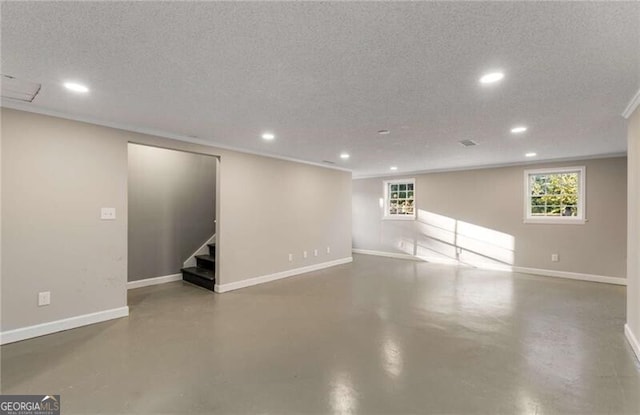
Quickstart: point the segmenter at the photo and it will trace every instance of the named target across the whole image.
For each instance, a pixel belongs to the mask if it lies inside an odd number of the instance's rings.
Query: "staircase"
[[[215,243],[207,244],[209,251],[209,255],[196,255],[195,257],[197,266],[193,267],[186,267],[181,269],[183,280],[207,289],[213,291],[214,291],[215,279],[215,254],[216,248]]]

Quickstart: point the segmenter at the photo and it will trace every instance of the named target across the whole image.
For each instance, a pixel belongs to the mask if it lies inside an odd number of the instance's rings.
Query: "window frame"
[[[529,169],[524,171],[524,223],[537,224],[583,224],[587,222],[586,209],[586,166],[573,166],[571,167],[545,168],[537,169]],[[531,197],[530,178],[532,175],[551,174],[563,174],[566,173],[579,173],[578,184],[578,199],[577,204],[578,212],[578,216],[535,216],[531,214]]]
[[[415,178],[407,178],[403,179],[384,180],[383,184],[383,215],[382,220],[415,220],[417,212],[416,196],[417,196],[416,182]],[[392,184],[413,184],[413,214],[390,214],[390,199],[389,190]]]

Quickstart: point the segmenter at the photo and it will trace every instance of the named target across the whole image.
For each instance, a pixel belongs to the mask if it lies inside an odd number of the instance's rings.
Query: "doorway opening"
[[[128,143],[128,288],[134,288],[183,279],[210,290],[214,290],[217,264],[216,260],[218,181],[219,160],[217,156],[157,147],[133,143]]]

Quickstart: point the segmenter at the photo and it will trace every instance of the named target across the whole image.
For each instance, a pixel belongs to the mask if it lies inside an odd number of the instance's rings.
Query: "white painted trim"
[[[197,262],[195,256],[197,255],[201,255],[206,254],[209,252],[208,248],[208,244],[212,243],[215,239],[216,237],[216,233],[215,233],[200,247],[185,261],[184,260],[183,267],[185,267],[183,268],[196,266]]]
[[[524,267],[512,266],[512,272],[531,274],[543,276],[578,280],[602,283],[606,283],[627,286],[626,278],[596,275],[592,274],[578,273],[565,271],[561,271]]]
[[[637,359],[640,361],[640,343],[637,338],[631,330],[631,329],[627,323],[624,327],[625,335],[635,354]]]
[[[640,104],[640,89],[639,89],[630,101],[625,109],[622,114],[622,116],[626,119],[628,119],[634,112],[638,107]]]
[[[454,259],[431,258],[397,253],[358,249],[352,249],[353,253],[395,258],[401,259],[422,261],[436,264],[460,266],[470,266],[478,269],[500,271],[532,274],[541,276],[561,278],[620,285],[626,286],[628,281],[624,278],[572,272],[513,266],[505,264],[493,264],[461,262]]]
[[[247,287],[265,283],[289,277],[323,269],[343,264],[350,263],[353,261],[352,256],[340,259],[303,267],[252,278],[240,281],[224,284],[216,284],[214,288],[216,293],[222,293]]]
[[[179,274],[174,274],[170,275],[151,278],[127,282],[127,290],[165,283],[182,280],[182,273],[177,273]]]
[[[524,218],[523,223],[528,224],[586,224],[586,166],[572,166],[570,167],[558,167],[531,169],[524,170]],[[575,173],[579,173],[578,196],[578,210],[579,216],[555,217],[544,216],[544,217],[533,216],[530,209],[531,201],[530,176],[542,174]]]
[[[560,163],[604,159],[622,157],[627,157],[627,152],[621,152],[590,155],[567,157],[543,159],[539,159],[528,161],[522,161],[490,164],[477,166],[465,166],[446,168],[432,169],[404,172],[400,172],[392,174],[386,173],[369,174],[365,175],[353,174],[353,180],[361,180],[375,178],[392,178],[410,175],[414,176],[427,174],[438,173],[473,171],[479,170],[500,168],[515,167],[534,165],[546,165]]]
[[[418,257],[408,254],[389,252],[371,250],[359,249],[352,249],[352,253],[360,254],[378,256],[400,259],[419,261],[425,261]]]
[[[383,213],[382,220],[415,220],[417,213],[417,199],[416,178],[405,178],[403,179],[384,180],[383,185],[383,202],[384,208]],[[408,215],[392,214],[389,213],[390,208],[389,185],[393,184],[413,184],[413,195],[414,193],[413,203],[414,211],[412,215]]]
[[[82,315],[40,324],[6,331],[0,333],[0,344],[6,344],[28,339],[58,332],[88,325],[128,316],[129,314],[129,308],[125,306],[123,307]]]
[[[131,125],[115,122],[101,120],[97,118],[69,114],[62,112],[44,108],[37,107],[32,104],[16,102],[3,98],[0,102],[0,107],[55,117],[70,120],[82,122],[147,135],[171,139],[179,141],[202,145],[207,147],[228,150],[240,153],[255,155],[309,165],[348,172],[353,170],[342,167],[277,155],[272,153],[249,150],[234,146],[223,144],[213,140],[191,137],[179,134],[164,132],[164,131],[141,127],[136,127]]]

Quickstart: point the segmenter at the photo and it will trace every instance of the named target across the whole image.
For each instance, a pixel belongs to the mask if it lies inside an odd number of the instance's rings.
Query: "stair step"
[[[214,243],[210,243],[206,245],[208,246],[210,255],[215,257],[216,250],[216,246],[215,241]]]
[[[199,267],[189,267],[181,269],[182,275],[184,280],[212,291],[214,290],[215,280],[215,274],[213,270]]]
[[[197,267],[213,270],[215,269],[215,257],[211,255],[197,255],[195,256],[197,264]]]

